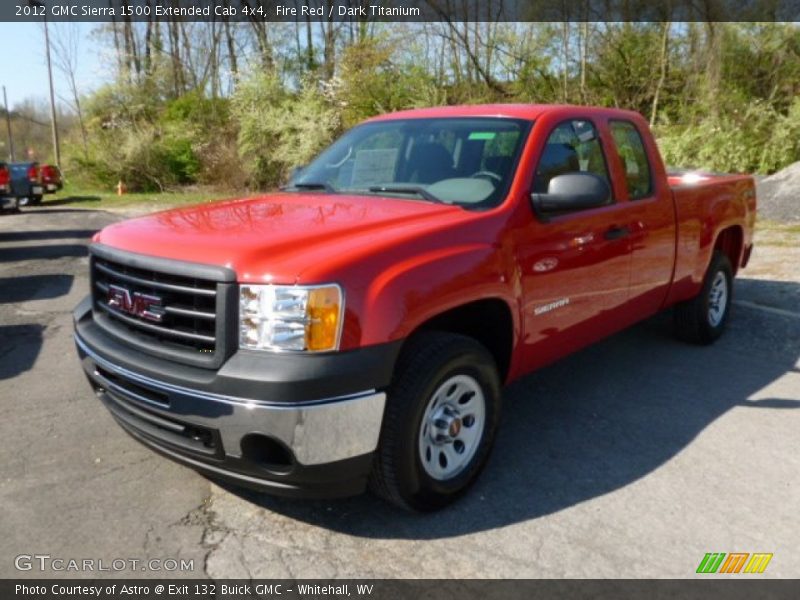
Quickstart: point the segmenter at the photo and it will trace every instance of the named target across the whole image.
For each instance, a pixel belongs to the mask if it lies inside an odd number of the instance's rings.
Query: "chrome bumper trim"
[[[112,363],[101,357],[88,347],[76,333],[74,337],[77,346],[101,366],[121,376],[150,387],[157,387],[160,391],[187,394],[200,399],[245,405],[249,407],[253,405],[264,406],[279,409],[295,409],[300,406],[310,406],[358,398],[370,394],[374,394],[375,390],[367,390],[351,395],[334,397],[297,403],[279,402],[218,394],[180,386],[161,381],[136,373]]]
[[[162,382],[118,366],[99,356],[76,334],[75,343],[95,364],[121,378],[170,397],[170,407],[164,406],[116,385],[109,386],[110,391],[123,395],[161,414],[218,430],[227,456],[241,458],[241,440],[246,434],[259,433],[279,440],[292,450],[297,461],[303,465],[315,465],[329,463],[370,453],[377,447],[386,399],[385,393],[368,390],[358,394],[298,403],[281,403],[216,394]],[[106,387],[109,382],[89,367],[86,373],[101,386]],[[209,411],[207,403],[224,404],[224,410]]]

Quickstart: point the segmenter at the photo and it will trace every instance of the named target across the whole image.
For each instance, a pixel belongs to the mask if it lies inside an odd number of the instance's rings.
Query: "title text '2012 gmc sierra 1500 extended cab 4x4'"
[[[377,117],[350,130],[298,173],[280,194],[175,209],[114,224],[97,233],[90,248],[91,294],[75,309],[75,338],[82,365],[97,395],[125,430],[148,446],[207,475],[285,495],[328,496],[355,494],[368,487],[398,505],[419,510],[437,509],[455,498],[474,481],[487,459],[498,424],[502,385],[666,308],[674,307],[677,334],[688,341],[707,344],[719,337],[729,316],[733,278],[751,254],[756,201],[751,177],[706,174],[668,175],[646,122],[638,114],[621,110],[567,106],[489,105],[414,110]]]

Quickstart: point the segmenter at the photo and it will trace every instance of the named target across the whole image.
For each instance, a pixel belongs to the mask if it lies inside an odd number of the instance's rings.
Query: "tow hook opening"
[[[216,446],[215,441],[211,432],[207,430],[203,430],[189,426],[186,426],[186,435],[194,441],[199,443],[208,448],[215,448]]]
[[[242,454],[243,458],[265,469],[273,472],[284,473],[290,471],[294,464],[294,460],[291,452],[285,445],[278,441],[265,435],[253,433],[254,434],[248,434],[242,438],[241,445]]]

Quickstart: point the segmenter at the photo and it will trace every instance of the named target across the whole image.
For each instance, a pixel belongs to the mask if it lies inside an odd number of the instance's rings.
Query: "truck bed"
[[[669,171],[668,182],[673,194],[676,213],[677,235],[675,268],[670,303],[687,299],[696,294],[701,284],[716,240],[715,235],[721,231],[729,230],[727,243],[735,244],[738,249],[739,260],[733,264],[734,272],[746,265],[752,246],[752,231],[755,223],[756,207],[755,182],[750,175],[722,174],[694,171]],[[740,227],[743,222],[748,225],[744,228]]]

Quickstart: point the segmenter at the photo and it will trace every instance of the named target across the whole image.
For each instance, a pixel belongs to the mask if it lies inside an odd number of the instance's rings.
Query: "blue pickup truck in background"
[[[24,162],[22,163],[13,163],[9,164],[11,180],[11,195],[18,198],[19,206],[32,205],[37,205],[41,203],[42,197],[45,191],[41,178],[41,171],[38,162]]]

